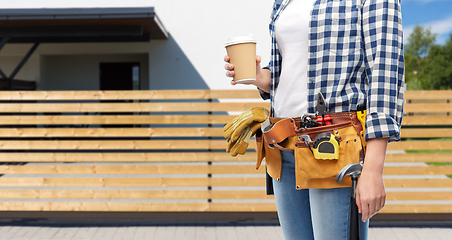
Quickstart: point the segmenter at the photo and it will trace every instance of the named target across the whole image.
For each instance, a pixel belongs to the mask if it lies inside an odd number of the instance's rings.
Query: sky
[[[444,44],[449,37],[449,34],[452,33],[452,0],[402,0],[402,17],[404,33],[404,41],[406,42],[415,25],[420,25],[426,28],[430,27],[432,32],[437,34],[436,41],[437,44]]]

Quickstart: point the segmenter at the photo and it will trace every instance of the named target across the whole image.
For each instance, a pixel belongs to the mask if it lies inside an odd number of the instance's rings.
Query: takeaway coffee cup
[[[230,63],[234,64],[234,70],[235,74],[233,78],[236,83],[247,83],[252,82],[256,80],[256,41],[253,35],[251,35],[229,38],[225,46],[228,54],[230,58]]]

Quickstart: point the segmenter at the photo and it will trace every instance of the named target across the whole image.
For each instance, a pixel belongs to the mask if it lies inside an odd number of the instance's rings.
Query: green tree
[[[442,89],[440,90],[452,89],[452,34],[450,34],[448,39],[444,45],[433,45],[431,46],[427,57],[428,61],[425,67],[425,73],[428,77],[429,89]]]
[[[428,62],[428,54],[431,47],[434,43],[436,39],[436,34],[431,33],[430,28],[425,29],[421,26],[417,25],[414,28],[408,39],[408,43],[404,46],[405,68],[405,79],[408,89],[413,90],[427,89],[431,89],[431,86],[429,80],[426,70],[426,65]]]

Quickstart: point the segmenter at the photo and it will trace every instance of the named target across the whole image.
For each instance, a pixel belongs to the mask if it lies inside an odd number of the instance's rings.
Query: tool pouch
[[[279,149],[270,147],[262,135],[256,135],[257,155],[256,170],[257,168],[258,170],[261,165],[264,158],[266,159],[267,171],[268,175],[275,179],[279,181],[280,177],[281,177],[282,161],[281,153]]]
[[[336,183],[334,180],[336,176],[342,168],[351,163],[356,163],[361,161],[364,155],[362,147],[361,138],[356,129],[352,124],[338,124],[342,126],[331,125],[308,129],[303,134],[308,135],[313,139],[321,133],[329,133],[339,140],[338,155],[338,159],[316,159],[312,152],[303,139],[297,141],[295,150],[294,148],[296,180],[296,189],[317,188],[330,188],[351,186],[351,182],[348,178],[343,180],[348,180],[341,183]],[[313,142],[309,142],[311,148],[313,147]]]
[[[260,133],[256,134],[256,145],[257,157],[256,166],[256,170],[258,170],[265,156],[264,139],[262,135],[262,132],[258,132]]]
[[[362,161],[364,157],[364,148],[366,144],[364,141],[364,131],[361,124],[358,120],[355,112],[351,113],[337,113],[329,114],[333,117],[332,125],[322,126],[304,129],[300,129],[300,118],[269,118],[267,125],[264,121],[262,135],[256,135],[257,151],[257,162],[256,169],[258,169],[265,157],[268,175],[279,181],[281,177],[281,172],[282,164],[280,151],[294,151],[295,160],[296,189],[317,188],[334,188],[351,186],[351,179],[346,177],[342,183],[337,183],[333,180],[342,168],[350,163],[354,163]],[[338,149],[339,154],[337,159],[316,159],[313,154],[304,141],[298,138],[303,135],[309,135],[311,140],[324,133],[330,133],[339,143]],[[312,150],[313,145],[313,141],[309,142]],[[270,126],[268,130],[266,126]]]

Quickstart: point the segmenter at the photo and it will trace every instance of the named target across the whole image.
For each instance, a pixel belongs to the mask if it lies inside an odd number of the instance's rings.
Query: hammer
[[[360,163],[352,163],[350,164],[349,164],[343,168],[341,170],[337,175],[335,179],[335,181],[341,183],[346,175],[350,175],[352,182],[351,206],[350,225],[350,240],[359,240],[359,220],[358,211],[358,207],[356,204],[356,197],[355,192],[357,184],[358,176],[361,174],[362,170],[362,164]]]

